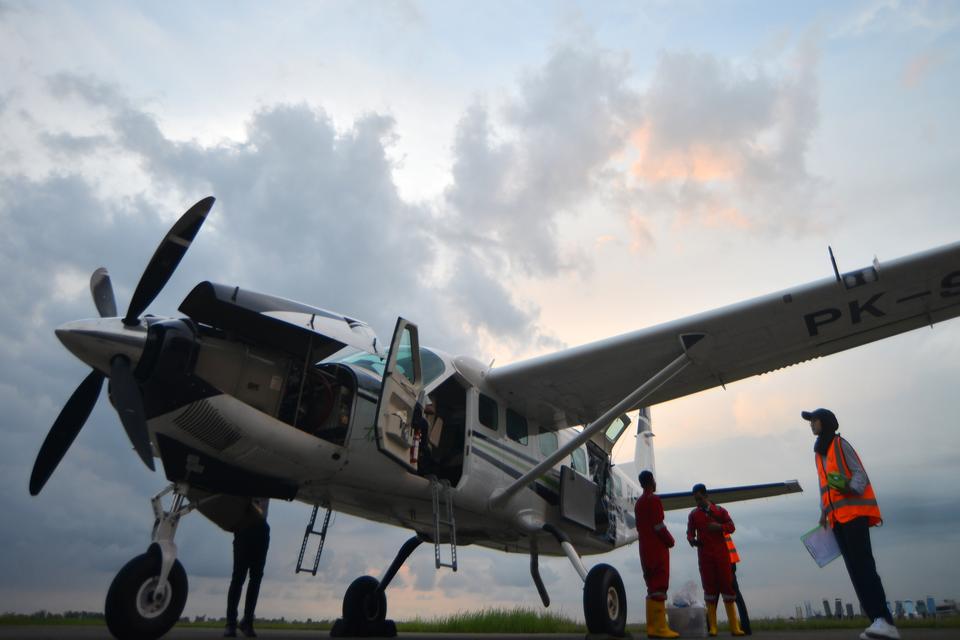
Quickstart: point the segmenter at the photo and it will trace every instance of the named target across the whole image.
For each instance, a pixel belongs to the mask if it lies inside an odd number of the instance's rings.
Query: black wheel
[[[163,591],[157,589],[161,565],[160,554],[148,552],[132,559],[118,572],[108,591],[105,604],[105,617],[107,626],[112,635],[120,640],[133,639],[153,640],[162,636],[170,630],[179,619],[186,603],[188,588],[186,573],[181,563],[175,559]]]
[[[346,591],[344,597],[342,611],[344,619],[349,622],[378,623],[385,621],[387,606],[385,593],[381,592],[375,596],[379,581],[371,576],[362,576],[353,581]]]
[[[590,570],[585,580],[583,596],[584,614],[589,633],[617,636],[623,636],[625,632],[625,623],[627,615],[627,600],[622,580],[615,568],[606,564],[598,564]]]

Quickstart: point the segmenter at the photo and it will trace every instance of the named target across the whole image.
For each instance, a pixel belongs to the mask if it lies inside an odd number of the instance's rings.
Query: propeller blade
[[[94,303],[101,317],[116,317],[118,314],[110,277],[108,272],[105,267],[100,267],[93,272],[90,281],[90,288]]]
[[[33,468],[29,485],[30,494],[36,496],[42,489],[85,423],[97,401],[105,377],[101,372],[94,369],[76,389],[62,409],[42,444]]]
[[[181,260],[204,221],[216,198],[211,196],[201,200],[191,207],[173,226],[155,251],[142,276],[132,297],[126,316],[122,321],[127,325],[135,325],[139,323],[139,317],[159,293],[167,282]]]
[[[142,399],[138,385],[133,375],[129,360],[124,356],[115,356],[111,363],[111,397],[117,412],[128,436],[136,451],[148,468],[155,470]]]

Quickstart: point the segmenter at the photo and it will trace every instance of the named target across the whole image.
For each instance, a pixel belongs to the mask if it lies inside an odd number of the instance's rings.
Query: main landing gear
[[[548,523],[542,528],[555,537],[584,583],[583,596],[583,608],[589,636],[622,638],[627,636],[625,629],[627,614],[627,598],[621,577],[615,568],[607,564],[598,564],[587,572],[580,558],[565,533]],[[538,573],[534,573],[534,578],[543,599],[546,591],[541,589]],[[550,600],[544,598],[545,604]]]
[[[397,633],[394,621],[386,619],[387,604],[385,590],[408,557],[422,542],[419,537],[415,536],[405,542],[380,582],[372,576],[362,576],[353,581],[347,589],[343,599],[342,610],[343,617],[336,621],[330,632],[330,637],[395,637]]]
[[[110,633],[119,640],[153,640],[166,634],[179,619],[185,605],[188,593],[187,575],[182,565],[176,558],[176,547],[173,540],[180,518],[194,509],[196,504],[184,505],[185,491],[176,485],[170,485],[151,500],[156,517],[152,540],[147,552],[132,559],[118,572],[108,591],[105,604],[105,620]],[[174,496],[170,511],[163,510],[161,498],[172,492]]]

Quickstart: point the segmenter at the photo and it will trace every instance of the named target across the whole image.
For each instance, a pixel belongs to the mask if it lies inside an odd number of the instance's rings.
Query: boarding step
[[[332,511],[332,508],[327,508],[320,531],[315,530],[315,525],[318,512],[320,505],[315,505],[305,531],[295,573],[305,572],[309,572],[314,576],[316,576],[325,540]],[[314,559],[312,569],[303,566],[303,563],[309,539],[314,535],[319,536],[319,544]]]
[[[448,480],[440,480],[431,476],[431,483],[434,525],[435,559],[436,568],[447,567],[457,572],[456,533],[456,527],[454,513],[452,489]],[[443,562],[441,555],[442,528],[446,528],[446,531],[450,546],[450,562]]]

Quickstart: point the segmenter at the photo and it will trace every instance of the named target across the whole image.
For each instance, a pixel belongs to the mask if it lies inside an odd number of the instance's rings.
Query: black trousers
[[[249,622],[253,621],[269,545],[269,525],[264,521],[256,525],[244,529],[234,534],[233,551],[233,570],[227,598],[227,622],[234,625],[237,621],[239,600],[244,581],[249,573],[243,619]]]
[[[731,567],[733,578],[733,588],[736,595],[736,604],[740,621],[740,626],[746,635],[752,635],[752,631],[748,614],[744,599],[741,593],[737,579],[736,573],[737,563],[731,563]]]
[[[867,517],[862,516],[845,523],[835,523],[833,530],[857,596],[862,607],[870,619],[882,618],[893,625],[893,619],[887,607],[885,591],[877,571],[873,554]]]

